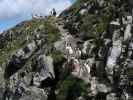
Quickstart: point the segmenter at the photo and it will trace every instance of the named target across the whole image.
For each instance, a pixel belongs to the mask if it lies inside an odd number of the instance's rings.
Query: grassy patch
[[[78,97],[80,96],[84,96],[84,95],[86,92],[86,84],[81,80],[74,77],[70,75],[71,76],[68,76],[65,80],[61,81],[60,80],[57,86],[58,91],[59,89],[59,94],[57,96],[57,100],[74,100]]]
[[[72,20],[70,20],[70,23],[73,22],[73,18],[75,17],[80,24],[78,30],[78,32],[76,33],[83,34],[81,36],[86,39],[95,38],[99,38],[103,32],[105,32],[107,28],[108,23],[109,23],[113,12],[112,11],[113,7],[112,9],[112,2],[111,0],[105,1],[105,5],[109,5],[107,6],[105,6],[99,9],[97,9],[97,14],[95,9],[95,11],[90,11],[83,15],[79,15],[81,14],[79,12],[84,3],[90,3],[88,4],[94,3],[95,5],[96,1],[97,0],[77,0],[73,5],[72,7],[71,7],[67,10],[62,13],[63,16],[63,13],[67,13],[67,16],[71,16],[72,18]],[[71,27],[74,25],[69,26]]]
[[[48,41],[44,42],[49,45],[58,40],[60,36],[59,31],[55,26],[50,23],[49,19],[45,20],[47,19],[34,19],[32,20],[23,22],[17,25],[13,28],[9,30],[6,32],[6,36],[3,37],[3,42],[1,39],[0,45],[3,45],[0,48],[0,65],[8,59],[10,55],[20,48],[23,48],[26,44],[30,43],[34,38],[35,40],[35,35],[38,34],[40,35],[42,40],[46,39]],[[10,37],[9,33],[13,33],[12,34]]]

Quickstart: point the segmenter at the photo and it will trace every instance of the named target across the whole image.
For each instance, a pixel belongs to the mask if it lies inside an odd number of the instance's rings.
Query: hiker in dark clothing
[[[53,16],[57,16],[55,15],[57,14],[55,9],[53,7],[52,14]]]

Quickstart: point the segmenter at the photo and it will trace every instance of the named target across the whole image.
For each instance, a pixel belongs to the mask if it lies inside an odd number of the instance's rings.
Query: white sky
[[[30,19],[32,14],[44,15],[48,15],[52,9],[53,8],[55,8],[58,13],[58,14],[68,7],[71,6],[72,2],[76,1],[74,0],[0,0],[0,34],[3,31],[8,29],[25,20],[26,20]]]
[[[56,8],[57,11],[60,12],[71,5],[71,0],[0,0],[0,20],[14,17],[24,15],[33,13],[40,14],[45,14],[43,15],[49,14],[49,12],[52,8]]]

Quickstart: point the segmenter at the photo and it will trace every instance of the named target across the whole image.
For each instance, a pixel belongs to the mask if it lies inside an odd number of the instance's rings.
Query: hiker
[[[80,62],[77,60],[79,59],[73,58],[72,67],[72,74],[75,76],[79,76],[80,74]]]
[[[71,46],[71,44],[66,43],[66,52],[68,59],[70,56],[71,58],[74,52]]]
[[[57,16],[55,15],[57,14],[55,8],[53,8],[52,13],[53,16]]]
[[[80,58],[81,56],[81,50],[79,48],[75,48],[75,54],[76,58]]]

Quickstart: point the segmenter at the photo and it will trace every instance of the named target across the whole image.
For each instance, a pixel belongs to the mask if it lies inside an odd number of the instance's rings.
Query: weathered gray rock
[[[94,56],[93,53],[94,55],[93,50],[96,46],[93,39],[89,40],[84,42],[82,52],[87,55],[92,56]]]
[[[25,53],[23,50],[24,49],[21,49],[17,51],[16,55],[19,57],[24,57]]]
[[[57,50],[63,51],[65,47],[65,42],[63,41],[59,41],[55,43],[54,46]]]
[[[109,93],[106,98],[106,100],[117,100],[116,94],[114,93]]]
[[[100,7],[103,7],[105,3],[105,1],[103,0],[97,0],[98,3]]]
[[[38,61],[38,65],[39,73],[40,81],[44,80],[48,78],[54,79],[55,77],[54,70],[53,61],[52,57],[43,55],[40,55],[37,60]]]
[[[31,43],[30,43],[23,49],[25,54],[24,57],[21,58],[26,59],[30,57],[35,50],[36,49],[36,45],[34,41]]]
[[[76,99],[77,100],[85,100],[85,98],[81,96]]]
[[[87,13],[89,11],[86,9],[81,9],[79,12],[79,14],[83,15]]]
[[[42,89],[41,89],[34,87],[30,87],[29,90],[29,94],[23,96],[18,100],[47,100],[48,96],[48,94]]]
[[[110,54],[107,61],[107,65],[106,69],[107,73],[111,74],[112,76],[113,74],[113,69],[116,64],[116,61],[119,56],[120,56],[121,52],[122,44],[121,45],[121,40],[118,40],[113,42],[113,46],[110,51],[109,54]]]
[[[111,89],[111,88],[104,84],[98,84],[97,87],[98,91],[104,93],[108,93]]]
[[[131,25],[129,23],[126,27],[124,34],[124,41],[126,41],[130,39],[131,37]]]
[[[115,21],[116,20],[112,21],[111,22],[110,24],[116,26],[120,26],[119,20],[118,19]]]
[[[37,48],[35,42],[33,40],[33,42],[26,45],[25,47],[18,50],[15,55],[20,58],[23,59],[28,59],[32,54],[35,50]]]

